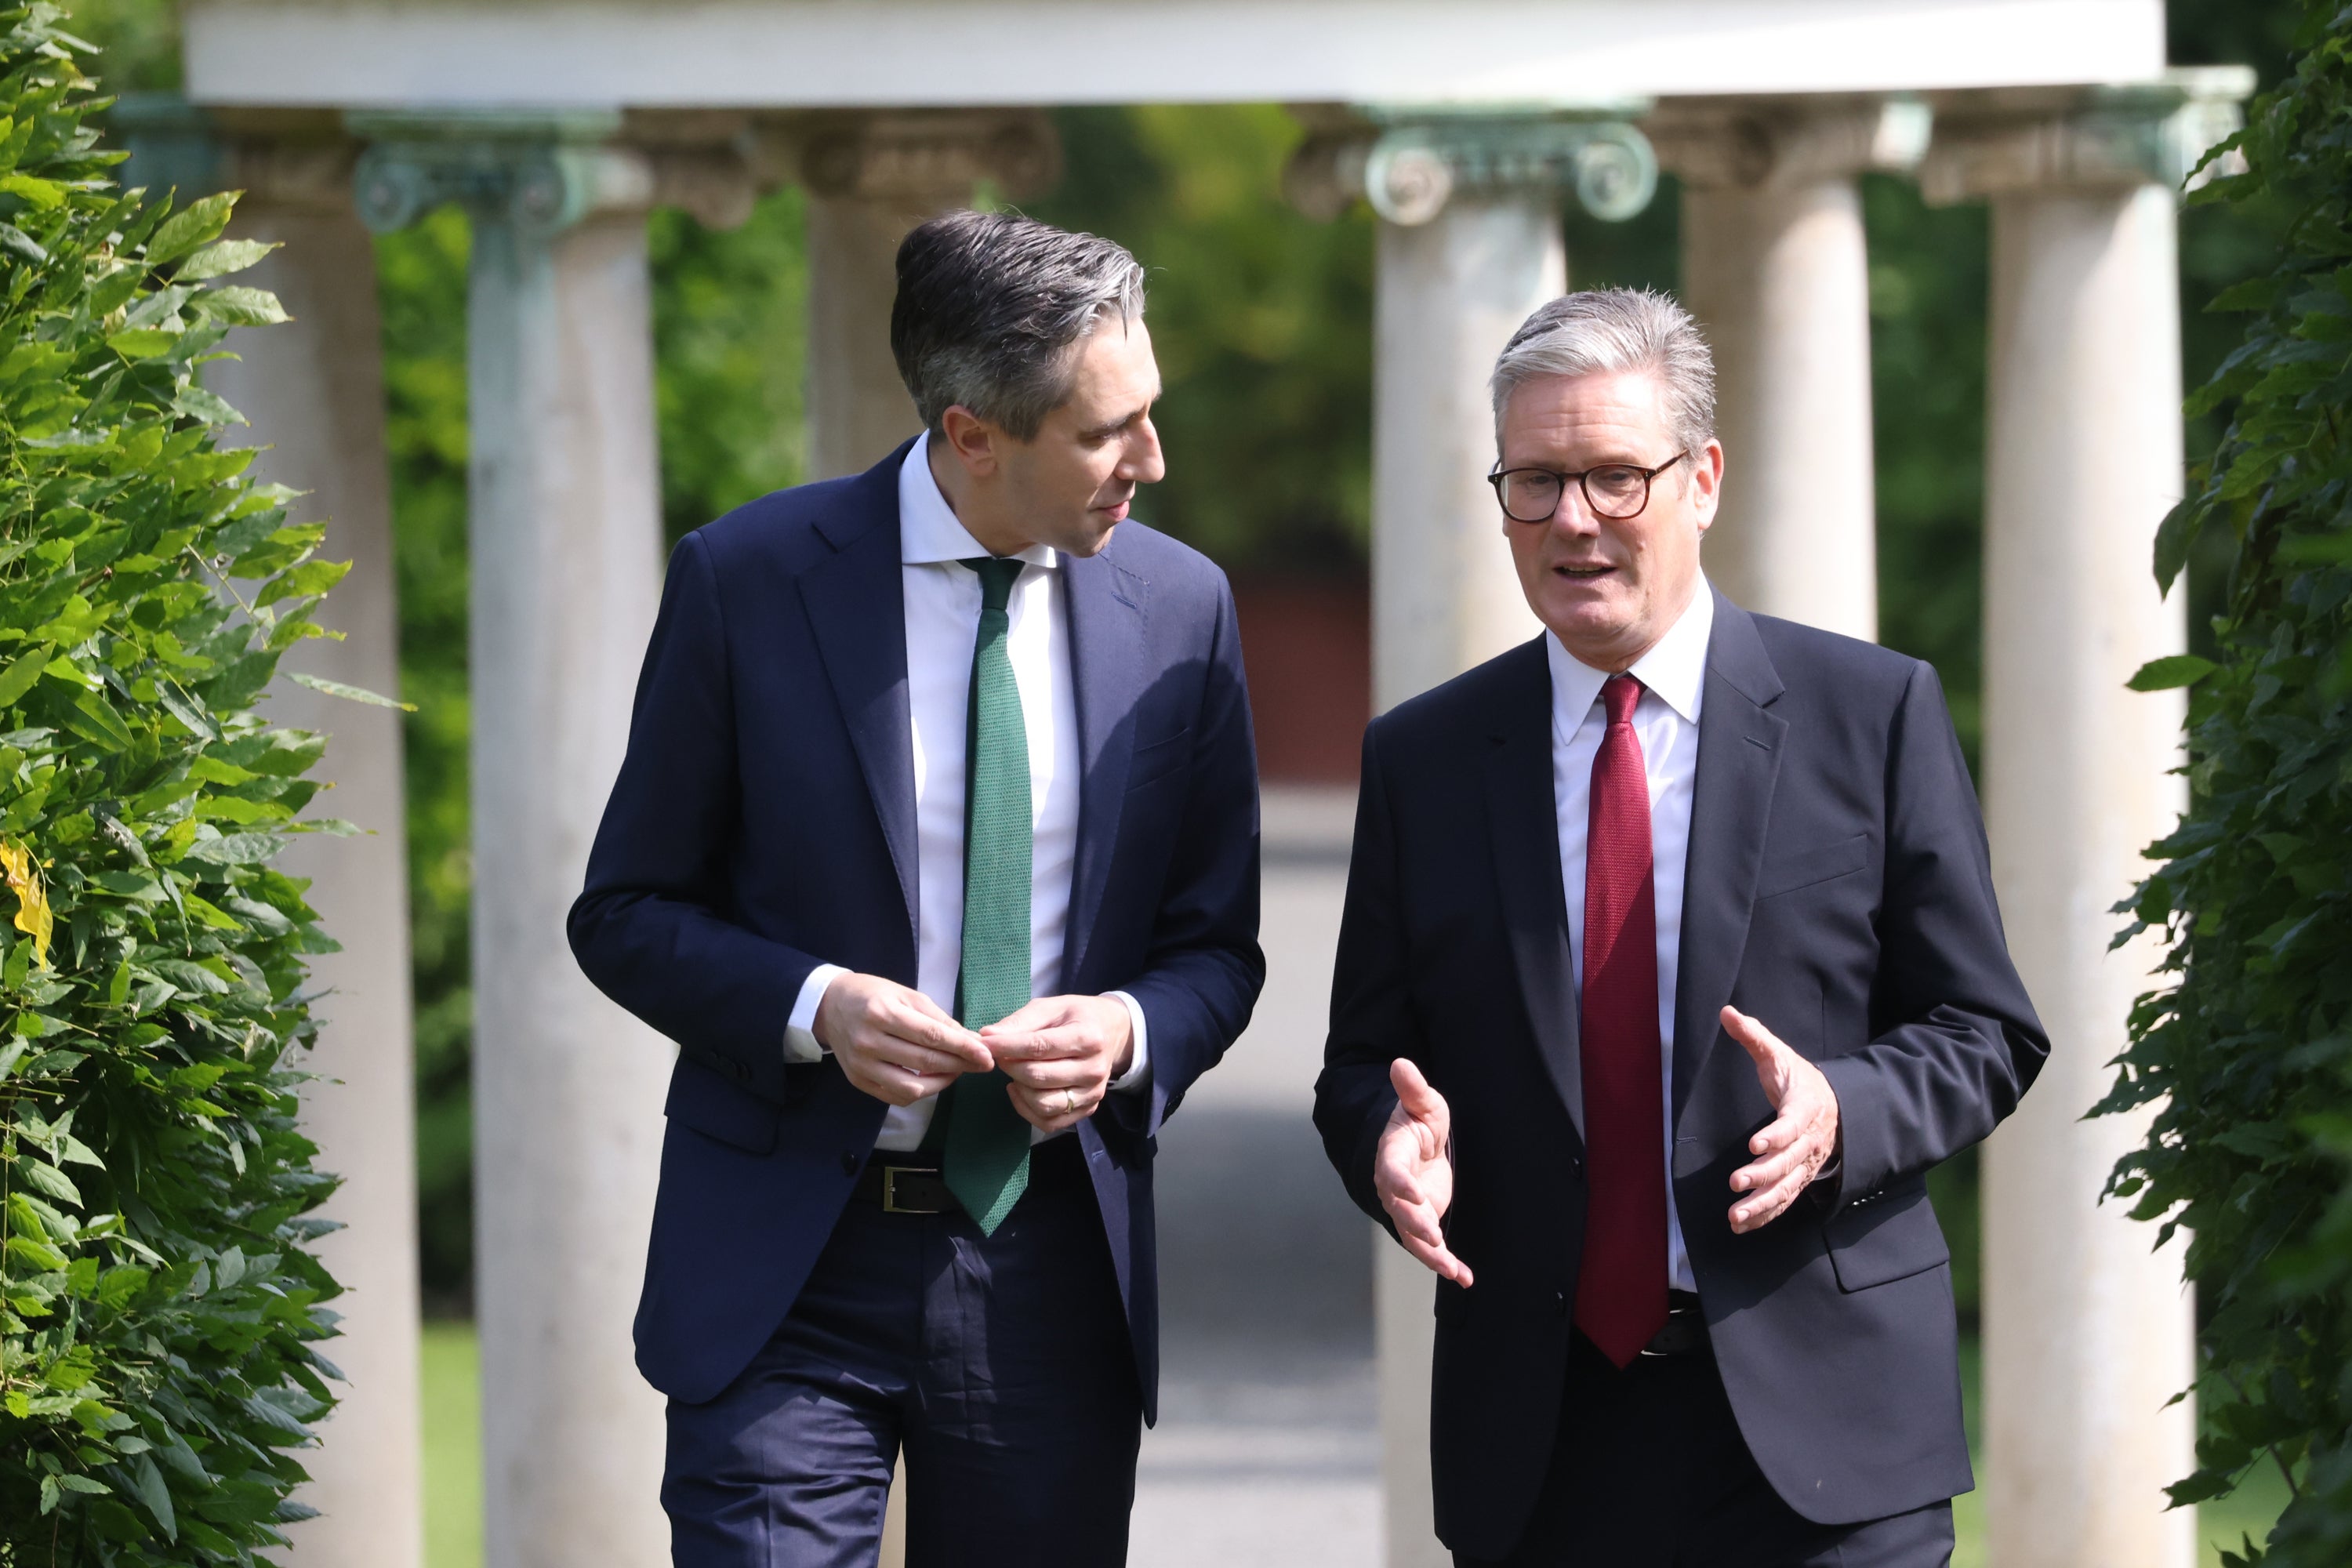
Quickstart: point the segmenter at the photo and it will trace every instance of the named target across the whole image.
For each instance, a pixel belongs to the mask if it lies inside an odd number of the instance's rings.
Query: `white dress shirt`
[[[1680,929],[1698,746],[1698,726],[1713,611],[1712,590],[1702,578],[1688,607],[1664,637],[1629,669],[1644,688],[1632,718],[1644,761],[1651,806],[1661,1051],[1661,1112],[1666,1168],[1667,1262],[1669,1288],[1695,1292],[1696,1289],[1675,1206],[1672,1180],[1672,1071]],[[1608,721],[1599,697],[1609,674],[1583,664],[1568,652],[1556,635],[1546,635],[1553,695],[1553,753],[1558,832],[1570,945],[1581,994],[1586,884],[1586,851],[1592,768]]]
[[[982,605],[980,576],[961,562],[989,555],[957,520],[929,466],[927,438],[916,441],[900,468],[898,481],[908,698],[916,803],[918,883],[918,989],[944,1011],[952,1012],[961,962],[970,687]],[[1030,768],[1033,838],[1031,908],[1031,994],[1058,994],[1077,843],[1081,771],[1066,612],[1056,551],[1039,544],[1017,555],[1025,564],[1009,597],[1008,657],[1020,694]],[[824,1053],[812,1031],[817,1007],[832,981],[848,971],[822,963],[805,980],[787,1024],[784,1052],[790,1061],[814,1061]],[[876,1147],[891,1152],[915,1150],[929,1128],[938,1102],[934,1097],[889,1110]],[[1149,1084],[1145,1016],[1134,997],[1115,991],[1129,1011],[1133,1037],[1132,1066],[1109,1087],[1126,1092]]]

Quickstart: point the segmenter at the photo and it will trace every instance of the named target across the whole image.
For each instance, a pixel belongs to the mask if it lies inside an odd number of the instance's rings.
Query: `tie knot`
[[[1611,677],[1604,684],[1601,694],[1606,709],[1608,723],[1612,726],[1630,723],[1643,688],[1640,680],[1629,674],[1619,674]]]
[[[984,610],[1003,612],[1006,607],[1011,590],[1022,572],[1024,563],[1017,557],[982,557],[967,559],[961,563],[978,574],[982,589]]]

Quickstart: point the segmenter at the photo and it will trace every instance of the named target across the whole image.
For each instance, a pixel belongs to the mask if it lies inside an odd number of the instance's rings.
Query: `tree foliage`
[[[2198,1394],[2207,1416],[2197,1472],[2171,1489],[2180,1504],[2228,1493],[2256,1463],[2276,1463],[2295,1491],[2265,1551],[2248,1541],[2231,1561],[2326,1568],[2352,1560],[2352,457],[2344,423],[2352,396],[2352,10],[2325,0],[2305,24],[2293,78],[2255,103],[2237,145],[2247,168],[2200,192],[2202,202],[2283,203],[2293,216],[2273,271],[2223,293],[2215,308],[2254,312],[2244,341],[2190,402],[2191,416],[2229,411],[2220,444],[2158,536],[2157,575],[2168,590],[2200,531],[2225,533],[2235,552],[2225,612],[2215,622],[2217,658],[2182,655],[2152,663],[2133,683],[2144,689],[2189,684],[2190,808],[2177,830],[2150,851],[2159,867],[2138,889],[2129,935],[2155,927],[2168,937],[2169,986],[2141,1000],[2116,1089],[2102,1109],[2158,1105],[2148,1141],[2117,1165],[2111,1190],[2136,1200],[2137,1215],[2190,1229],[2186,1267],[2207,1305]]]
[[[259,259],[265,246],[220,239],[234,197],[218,195],[181,206],[117,190],[87,116],[96,103],[51,5],[0,7],[0,868],[14,910],[0,947],[0,1564],[249,1564],[302,1510],[289,1500],[310,1421],[330,1407],[331,1369],[314,1346],[332,1331],[334,1282],[305,1247],[328,1226],[305,1216],[331,1189],[294,1123],[299,1054],[311,1037],[301,959],[328,947],[297,883],[268,865],[298,824],[321,742],[264,723],[252,710],[287,647],[320,632],[310,615],[344,566],[311,559],[323,530],[288,524],[289,492],[243,479],[249,453],[216,449],[215,431],[238,416],[196,379],[230,329],[284,319],[269,294],[218,280]]]

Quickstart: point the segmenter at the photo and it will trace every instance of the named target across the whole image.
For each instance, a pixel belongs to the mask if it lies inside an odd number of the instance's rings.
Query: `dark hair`
[[[1132,321],[1144,311],[1144,273],[1132,256],[1116,243],[1089,234],[1066,232],[1013,214],[961,211],[931,220],[912,230],[898,249],[890,335],[893,358],[926,426],[937,434],[947,408],[960,405],[1023,442],[1034,438],[1046,416],[1068,397],[1077,346],[1108,311]]]

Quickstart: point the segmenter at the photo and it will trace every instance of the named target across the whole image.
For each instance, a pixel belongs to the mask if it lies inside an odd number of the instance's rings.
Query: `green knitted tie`
[[[1030,1001],[1033,819],[1028,752],[1021,699],[1007,649],[1009,595],[1024,566],[1017,558],[964,561],[980,577],[983,597],[972,668],[968,725],[964,902],[956,1012],[959,1021],[974,1031],[997,1021]],[[947,1121],[942,1164],[945,1183],[985,1234],[992,1235],[1025,1190],[1029,1175],[1030,1129],[1006,1095],[1007,1076],[997,1070],[958,1078],[943,1098]]]

